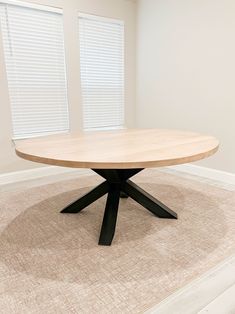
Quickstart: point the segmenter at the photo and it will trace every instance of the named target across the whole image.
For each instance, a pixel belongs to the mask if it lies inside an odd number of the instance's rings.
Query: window
[[[122,21],[113,20],[85,14],[79,14],[79,21],[80,47],[81,82],[83,105],[83,125],[85,130],[96,129],[110,129],[121,128],[124,123],[124,25]]]
[[[17,139],[68,131],[69,127],[69,120],[67,98],[67,87],[65,69],[64,42],[63,37],[63,20],[62,11],[57,9],[52,11],[43,9],[39,5],[35,5],[35,7],[15,5],[6,3],[0,3],[0,15],[5,57],[13,124],[13,138]]]

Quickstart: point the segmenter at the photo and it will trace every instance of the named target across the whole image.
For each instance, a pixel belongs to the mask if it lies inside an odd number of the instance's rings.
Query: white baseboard
[[[87,169],[81,169],[71,168],[52,166],[46,166],[44,167],[36,168],[32,169],[14,172],[7,173],[3,174],[0,175],[0,185],[4,185],[18,182],[36,179],[49,176],[67,173],[77,172],[80,175],[90,174],[91,172]]]
[[[202,177],[208,179],[235,186],[235,173],[231,173],[214,169],[191,164],[183,164],[181,165],[174,166],[172,167],[168,167],[168,169],[173,169],[173,170],[185,173]]]
[[[39,178],[53,175],[57,175],[59,174],[76,172],[80,175],[92,174],[89,169],[81,169],[71,168],[52,166],[46,166],[39,168],[7,173],[5,174],[0,174],[0,185],[8,184],[22,181],[31,180]],[[234,185],[235,187],[235,174],[217,170],[215,169],[203,167],[191,164],[186,164],[180,165],[165,168],[161,168],[162,171],[171,171],[185,173],[202,177],[208,179],[220,182],[227,184]]]

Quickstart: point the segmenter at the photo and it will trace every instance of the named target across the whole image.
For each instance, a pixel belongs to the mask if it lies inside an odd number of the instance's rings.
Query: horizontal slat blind
[[[81,81],[83,105],[83,121],[84,129],[98,129],[121,128],[124,123],[124,25],[122,21],[112,21],[108,19],[87,15],[80,14],[79,19],[80,49]]]
[[[62,12],[58,13],[10,4],[0,4],[0,11],[1,27],[3,39],[7,74],[13,124],[13,138],[17,139],[68,131],[69,127],[69,120],[67,98],[67,85],[66,81],[63,30],[63,21]]]

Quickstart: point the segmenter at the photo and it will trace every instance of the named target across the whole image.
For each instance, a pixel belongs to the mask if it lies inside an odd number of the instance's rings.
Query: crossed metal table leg
[[[130,197],[155,215],[160,218],[177,219],[177,214],[165,205],[145,191],[129,179],[136,174],[144,169],[91,169],[105,179],[105,181],[77,200],[69,205],[60,212],[74,214],[78,213],[92,203],[104,195],[108,193],[99,241],[99,245],[111,245],[115,232],[119,203],[120,198],[125,198]]]

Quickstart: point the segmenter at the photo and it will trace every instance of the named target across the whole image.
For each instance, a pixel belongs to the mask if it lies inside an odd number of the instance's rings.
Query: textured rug
[[[21,188],[0,192],[0,312],[5,314],[12,313],[22,314],[77,313],[141,313],[155,305],[175,291],[204,273],[235,252],[235,193],[173,175],[147,169],[132,179],[178,213],[179,220],[159,219],[130,199],[121,199],[115,238],[111,247],[97,246],[105,201],[105,196],[77,215],[67,215],[58,213],[61,209],[101,181],[97,176],[87,176],[31,188]]]

